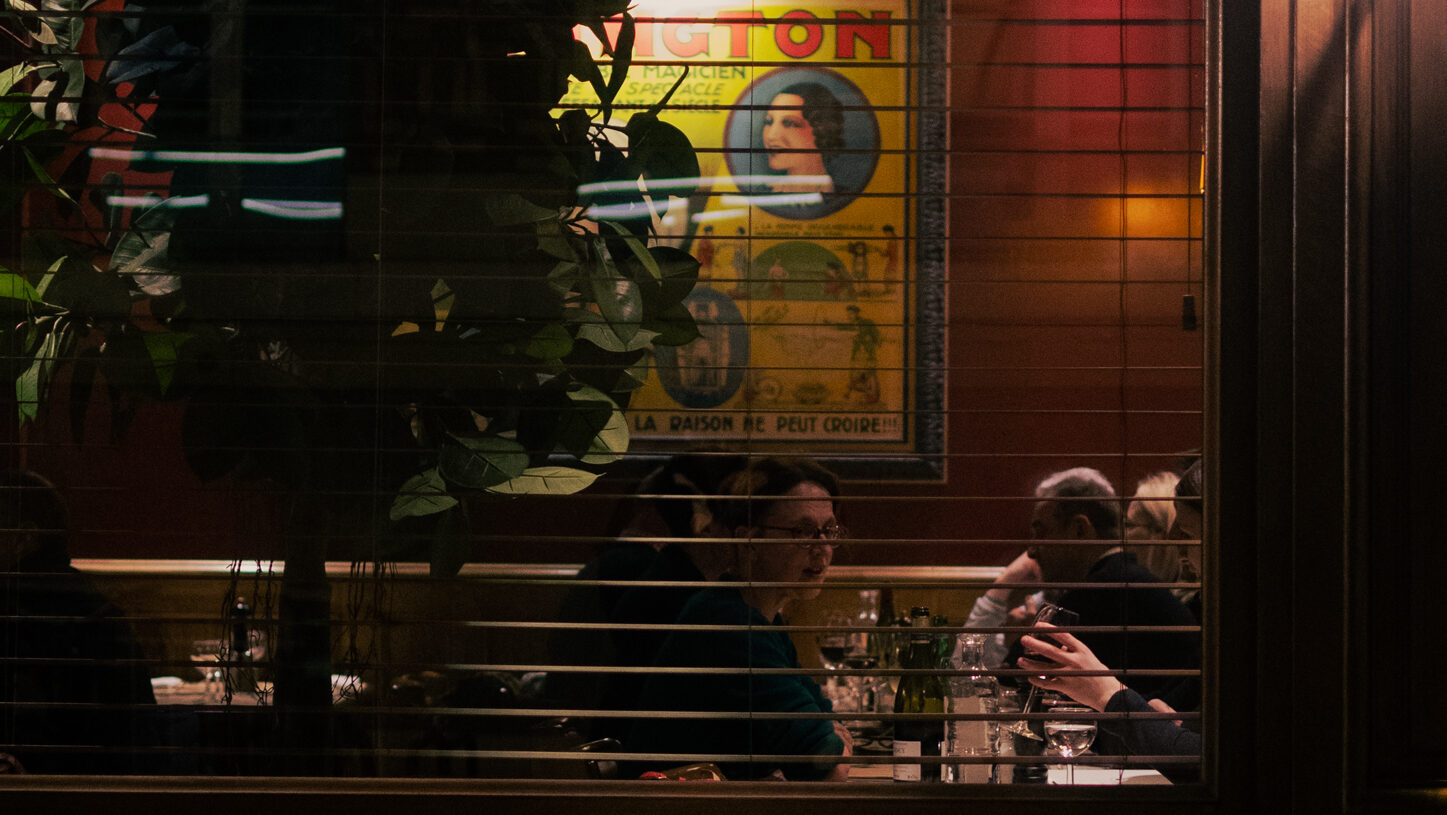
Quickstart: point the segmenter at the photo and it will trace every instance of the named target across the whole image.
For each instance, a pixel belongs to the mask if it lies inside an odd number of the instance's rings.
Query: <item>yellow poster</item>
[[[904,1],[777,6],[706,2],[639,2],[631,11],[637,22],[633,66],[615,104],[614,123],[621,127],[633,112],[658,102],[688,70],[660,117],[686,132],[698,153],[701,176],[697,195],[673,199],[657,222],[659,240],[689,250],[701,263],[699,283],[686,301],[702,335],[688,346],[658,349],[645,386],[632,398],[627,417],[635,440],[825,441],[901,450],[911,439],[911,206],[914,155],[910,3]],[[577,82],[562,105],[586,105],[594,97],[588,84]]]

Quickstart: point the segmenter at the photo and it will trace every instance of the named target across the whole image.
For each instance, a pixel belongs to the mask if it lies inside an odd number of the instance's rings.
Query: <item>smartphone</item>
[[[1037,625],[1042,622],[1061,627],[1074,626],[1080,623],[1080,614],[1052,603],[1046,602],[1038,609],[1032,624]],[[1031,636],[1059,646],[1059,641],[1044,632],[1031,631]],[[1026,654],[1030,659],[1055,664],[1050,660],[1039,654],[1026,651]]]

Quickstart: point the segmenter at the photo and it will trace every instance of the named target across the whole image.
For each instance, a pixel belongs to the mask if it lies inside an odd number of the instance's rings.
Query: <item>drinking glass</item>
[[[1078,625],[1080,621],[1078,613],[1051,603],[1045,603],[1039,608],[1034,619],[1034,624],[1047,623],[1057,627],[1066,627]],[[1041,693],[1039,687],[1031,684],[1028,696],[1022,707],[1024,713],[1036,712],[1040,709]],[[1029,737],[1038,739],[1039,735],[1029,728],[1028,722],[1023,721],[1018,723],[1027,729]],[[1031,632],[1031,636],[1049,638],[1049,634],[1042,632]],[[1038,658],[1037,655],[1026,652],[1026,656]]]
[[[879,711],[879,690],[878,675],[874,673],[878,667],[877,658],[864,654],[851,654],[845,657],[843,666],[849,669],[870,672],[851,675],[845,678],[847,703],[851,705],[847,710],[860,712],[861,716],[858,720],[844,721],[845,726],[856,736],[856,742],[876,738],[882,730],[882,723],[870,717]]]
[[[1083,714],[1095,714],[1091,708],[1072,704],[1053,705],[1052,714],[1070,716],[1070,718],[1054,719],[1047,719],[1044,726],[1047,742],[1047,748],[1066,759],[1073,759],[1084,753],[1092,744],[1097,732],[1096,720],[1084,718]],[[1066,765],[1067,771],[1067,784],[1074,785],[1075,762],[1069,760]]]
[[[204,703],[212,703],[219,700],[223,689],[221,668],[220,664],[225,644],[218,639],[193,640],[190,658],[202,673],[202,697]]]
[[[850,653],[850,640],[849,633],[843,629],[850,627],[854,622],[853,616],[843,612],[833,612],[828,615],[824,622],[826,629],[819,634],[816,639],[823,666],[830,671],[835,671],[842,667],[846,656]]]
[[[854,616],[843,612],[832,612],[824,620],[825,630],[817,635],[816,640],[822,665],[829,673],[823,691],[838,710],[845,701],[843,697],[844,692],[835,673],[843,667],[850,650],[849,634],[844,629],[854,624]]]
[[[871,629],[877,627],[880,621],[880,605],[881,589],[863,589],[858,592],[858,600],[853,610],[855,624],[862,629]],[[870,634],[866,631],[853,632],[848,636],[849,654],[853,656],[875,655]]]

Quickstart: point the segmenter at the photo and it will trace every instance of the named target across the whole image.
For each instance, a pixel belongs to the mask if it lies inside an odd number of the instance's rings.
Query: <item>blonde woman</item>
[[[1180,570],[1180,546],[1151,543],[1130,546],[1131,541],[1166,541],[1175,519],[1174,498],[1178,475],[1167,470],[1151,474],[1137,483],[1133,499],[1126,510],[1122,533],[1128,551],[1135,553],[1139,562],[1153,574],[1165,581],[1174,581]]]

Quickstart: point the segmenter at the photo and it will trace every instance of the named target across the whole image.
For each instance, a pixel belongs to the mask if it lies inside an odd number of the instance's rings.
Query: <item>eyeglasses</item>
[[[770,525],[756,525],[761,529],[786,532],[796,541],[801,548],[810,548],[819,540],[830,542],[839,540],[848,536],[848,529],[841,525],[832,522],[820,527],[802,524],[790,527]]]

